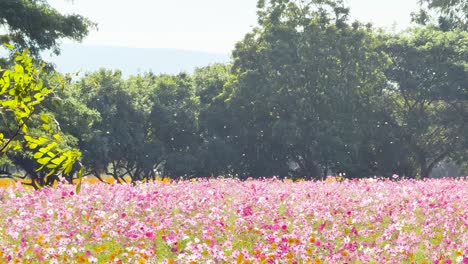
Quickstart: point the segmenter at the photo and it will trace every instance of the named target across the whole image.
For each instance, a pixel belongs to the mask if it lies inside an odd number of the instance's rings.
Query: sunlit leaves
[[[33,66],[32,61],[28,55],[28,50],[16,54],[15,64],[12,70],[5,69],[0,77],[0,83],[1,109],[6,112],[12,112],[19,127],[24,133],[27,133],[27,125],[26,123],[34,113],[35,106],[41,103],[50,92],[50,90],[43,88],[43,84],[39,77],[42,69],[37,69]]]
[[[33,157],[40,166],[36,171],[48,170],[48,175],[62,172],[66,174],[71,172],[74,162],[81,157],[81,153],[79,150],[72,148],[65,148],[61,147],[63,142],[63,137],[60,132],[57,132],[50,128],[47,123],[52,121],[50,117],[46,115],[41,115],[41,120],[44,122],[43,129],[45,124],[49,128],[45,130],[48,132],[45,136],[34,137],[30,136],[25,136],[26,146],[31,150],[35,151]]]
[[[14,48],[14,46],[12,44],[6,43],[4,44],[3,45],[3,46],[10,50],[13,50]]]
[[[16,54],[15,59],[16,64],[10,69],[0,70],[0,113],[12,113],[12,117],[16,127],[13,131],[4,131],[0,132],[0,154],[2,155],[11,150],[16,151],[22,148],[21,137],[28,149],[33,152],[33,157],[39,165],[37,171],[47,171],[47,176],[63,173],[67,174],[71,172],[74,163],[81,157],[81,153],[78,149],[69,147],[65,144],[63,135],[52,116],[44,114],[37,115],[39,106],[43,103],[46,98],[53,94],[55,88],[46,88],[40,78],[41,69],[34,67],[32,60],[28,53],[28,49],[23,52]],[[30,133],[28,122],[38,118],[42,124],[40,127],[40,132]],[[5,132],[8,132],[9,138],[6,138]],[[63,86],[59,83],[59,87]]]

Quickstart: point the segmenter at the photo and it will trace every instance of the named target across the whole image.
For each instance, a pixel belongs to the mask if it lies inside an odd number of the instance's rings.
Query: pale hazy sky
[[[61,12],[81,14],[98,23],[98,30],[93,32],[83,41],[84,45],[118,46],[146,48],[165,48],[189,50],[228,54],[233,49],[236,42],[242,39],[245,34],[256,24],[256,0],[114,0],[49,0],[50,4]],[[357,19],[364,22],[370,22],[379,27],[391,28],[395,24],[397,30],[407,27],[410,23],[410,13],[418,8],[415,0],[345,0],[351,8],[351,14],[352,20]]]

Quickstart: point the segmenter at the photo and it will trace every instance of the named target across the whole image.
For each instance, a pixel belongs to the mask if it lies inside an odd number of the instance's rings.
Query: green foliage
[[[419,1],[421,8],[417,13],[412,14],[414,22],[424,25],[429,25],[431,24],[437,26],[440,30],[445,31],[459,30],[466,31],[468,30],[468,2],[465,0],[421,0]]]
[[[129,121],[130,117],[136,112],[131,110],[131,99],[124,89],[124,84],[119,72],[101,70],[97,72],[87,75],[75,84],[72,89],[73,93],[70,97],[80,99],[80,102],[84,104],[83,110],[90,109],[89,114],[96,113],[88,116],[85,126],[81,126],[73,125],[74,122],[83,122],[84,119],[72,119],[67,121],[70,125],[70,133],[76,135],[80,138],[79,147],[85,154],[83,162],[89,172],[97,176],[108,173],[109,164],[113,164],[114,175],[117,180],[121,180],[120,174],[125,174],[125,172],[117,173],[121,166],[125,167],[124,161],[126,153],[130,153],[131,146],[130,142],[138,136],[131,133],[140,120],[136,119]],[[79,115],[83,117],[82,111]]]
[[[396,135],[402,140],[401,145],[408,148],[412,157],[419,167],[419,176],[427,177],[434,166],[441,161],[453,155],[462,157],[467,145],[466,139],[467,129],[468,89],[467,91],[468,69],[467,65],[468,57],[468,32],[445,32],[429,28],[424,28],[411,31],[406,35],[390,36],[384,45],[384,51],[390,56],[392,63],[387,72],[390,86],[385,95],[387,102],[383,105],[391,115],[390,127],[396,131]]]
[[[4,153],[14,146],[15,149],[20,148],[20,144],[15,139],[20,132],[27,133],[29,128],[26,123],[34,113],[36,105],[40,104],[43,100],[51,91],[44,87],[42,81],[38,80],[39,70],[33,67],[32,60],[28,55],[27,49],[22,54],[18,54],[15,58],[16,62],[12,70],[3,70],[0,81],[1,91],[0,89],[2,113],[5,119],[5,115],[12,113],[15,120],[18,126],[16,130],[9,138],[5,138],[4,132],[0,135],[2,145],[0,152]]]
[[[331,171],[346,171],[353,175],[373,173],[365,170],[373,160],[362,160],[367,147],[366,142],[369,138],[366,129],[377,118],[377,114],[369,113],[369,108],[373,109],[378,102],[381,91],[385,86],[384,68],[388,62],[386,56],[377,50],[378,40],[370,29],[357,23],[349,25],[346,20],[348,10],[339,3],[312,1],[308,4],[302,5],[295,1],[268,1],[260,10],[261,27],[248,34],[242,42],[238,43],[233,53],[234,61],[233,71],[237,78],[232,84],[232,91],[229,97],[229,106],[234,116],[233,127],[238,127],[235,135],[239,138],[244,165],[242,169],[253,175],[272,175],[319,178]],[[246,124],[240,128],[234,124]]]
[[[67,174],[71,172],[73,165],[80,157],[81,153],[78,149],[69,147],[64,144],[64,136],[53,119],[49,115],[37,113],[46,98],[51,96],[58,87],[46,88],[40,77],[41,73],[41,69],[37,69],[33,64],[27,50],[16,54],[15,58],[16,64],[10,69],[2,70],[0,85],[2,88],[0,91],[1,106],[0,111],[3,117],[5,124],[5,129],[0,130],[0,153],[2,156],[11,151],[18,151],[22,150],[23,142],[27,148],[33,152],[33,157],[39,165],[38,171],[46,171],[48,176],[62,173]],[[40,132],[30,130],[29,123],[39,119],[41,123]],[[9,130],[11,123],[14,123],[13,129]]]
[[[72,85],[72,89],[44,88],[64,86],[64,81],[51,73],[42,82],[38,77],[42,70],[34,68],[27,53],[18,54],[16,64],[1,73],[0,87],[2,103],[1,113],[5,124],[1,129],[0,139],[3,155],[0,162],[15,164],[32,176],[37,168],[31,170],[31,161],[37,161],[40,170],[34,179],[47,179],[47,175],[63,173],[69,182],[73,182],[73,171],[80,178],[85,174],[113,176],[117,182],[151,180],[159,173],[166,177],[236,175],[242,177],[281,176],[318,179],[332,173],[346,172],[349,177],[398,174],[410,177],[426,177],[440,161],[450,161],[463,166],[467,164],[468,131],[467,74],[468,53],[465,14],[459,11],[466,7],[463,1],[455,1],[452,7],[445,1],[421,1],[431,11],[425,15],[444,17],[437,26],[429,20],[419,22],[431,25],[393,35],[377,31],[368,25],[348,21],[349,9],[340,1],[258,0],[259,25],[238,42],[232,54],[232,65],[217,64],[197,69],[194,74],[160,75],[149,73],[124,79],[119,71],[100,70],[89,74]],[[35,46],[37,50],[56,45],[48,40],[64,37],[80,38],[87,33],[88,21],[81,20],[83,26],[67,25],[79,29],[77,35],[43,35],[42,44],[35,38],[24,44]],[[0,24],[28,39],[30,31],[13,30],[12,19],[2,18],[6,11],[0,9]],[[45,1],[19,1],[17,5],[49,12]],[[80,157],[82,151],[86,171],[73,165]],[[36,32],[51,29],[37,24]]]
[[[359,22],[350,23],[347,19],[349,11],[341,1],[317,1],[271,0],[258,2],[259,25],[235,46],[232,65],[217,64],[197,69],[194,74],[164,75],[144,74],[124,80],[119,72],[102,70],[87,75],[76,83],[72,92],[65,96],[64,106],[56,110],[63,128],[78,139],[78,146],[85,154],[83,161],[93,175],[109,174],[121,182],[129,178],[133,181],[154,179],[157,172],[165,176],[198,176],[237,175],[241,177],[282,176],[301,178],[308,177],[317,179],[332,173],[346,172],[349,177],[398,174],[410,177],[427,176],[436,164],[445,159],[466,165],[467,134],[466,71],[466,33],[458,30],[443,33],[432,26],[395,35],[387,35]]]
[[[61,38],[69,38],[80,41],[89,33],[89,29],[96,26],[91,21],[79,15],[74,14],[70,15],[63,15],[49,5],[46,0],[16,0],[12,1],[8,0],[6,1],[0,1],[0,32],[6,32],[6,35],[0,35],[0,43],[13,43],[18,50],[29,49],[34,56],[38,55],[39,51],[49,49],[53,49],[57,54],[59,50],[57,41]]]
[[[6,44],[12,55],[21,50],[26,50],[22,54],[9,59],[0,58],[0,66],[13,69],[0,72],[2,79],[2,107],[1,112],[4,124],[1,130],[2,136],[2,159],[12,162],[32,179],[33,186],[37,188],[41,185],[49,184],[56,179],[56,174],[64,174],[69,182],[73,181],[74,170],[73,166],[82,154],[72,145],[75,139],[69,135],[62,133],[53,116],[48,109],[55,108],[59,102],[56,95],[62,91],[55,88],[51,89],[45,87],[62,87],[66,84],[64,79],[53,73],[45,73],[40,69],[35,69],[28,54],[27,49],[33,57],[39,59],[39,51],[50,49],[59,54],[58,40],[64,38],[81,41],[95,25],[89,20],[79,15],[63,15],[49,5],[46,0],[19,0],[17,1],[0,1],[0,31],[5,35],[0,35],[0,43],[10,43],[15,45]],[[72,111],[67,112],[62,109],[59,119],[66,119]],[[34,159],[40,163],[40,170],[35,169]],[[4,89],[9,89],[8,94],[4,93]],[[6,87],[14,84],[14,88]],[[39,73],[44,77],[39,79]],[[69,129],[67,124],[64,129]],[[32,151],[34,155],[27,152]]]
[[[149,116],[149,124],[151,128],[150,134],[153,141],[157,141],[164,142],[164,146],[167,156],[164,173],[174,176],[181,176],[185,174],[192,175],[195,171],[197,162],[194,155],[200,139],[198,133],[198,126],[196,118],[199,112],[198,105],[198,101],[195,97],[191,78],[185,74],[180,74],[176,76],[167,76],[163,75],[156,79],[155,88],[153,92],[152,99],[154,103]],[[177,167],[185,168],[181,170]]]
[[[199,164],[199,169],[198,174],[208,176],[235,174],[241,162],[241,153],[237,143],[234,132],[235,128],[231,122],[232,114],[225,99],[229,92],[229,81],[236,77],[231,74],[231,69],[230,65],[215,64],[207,67],[197,69],[194,74],[193,78],[195,93],[200,102],[200,112],[198,118],[198,124],[200,133],[202,140],[198,150]]]

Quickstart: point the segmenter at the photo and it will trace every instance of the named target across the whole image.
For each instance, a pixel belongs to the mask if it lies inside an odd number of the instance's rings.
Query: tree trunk
[[[450,152],[449,151],[445,151],[438,156],[428,165],[427,164],[426,159],[420,159],[420,175],[421,179],[424,179],[429,177],[433,169],[436,165],[447,157]]]
[[[421,164],[420,169],[420,178],[423,179],[429,178],[431,170],[429,167],[427,167],[425,162]]]

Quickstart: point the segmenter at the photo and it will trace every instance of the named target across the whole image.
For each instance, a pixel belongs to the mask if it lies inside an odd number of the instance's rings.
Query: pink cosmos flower
[[[326,225],[326,222],[325,222],[321,224],[318,228],[320,231],[323,231]]]
[[[153,232],[149,231],[150,232],[146,232],[145,235],[146,237],[152,240],[154,240],[156,237]]]
[[[245,207],[242,210],[242,216],[244,217],[253,215],[253,210],[251,206],[250,205]]]

